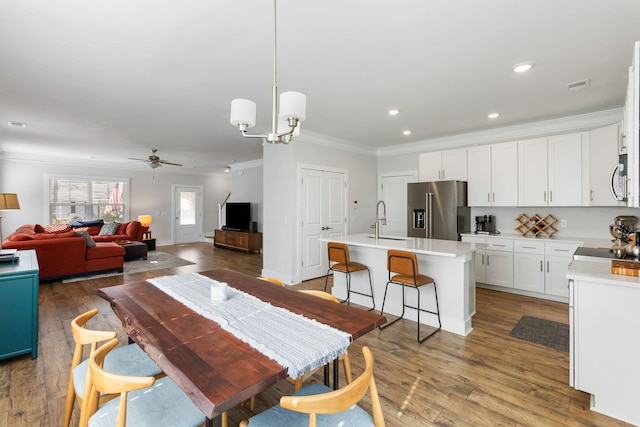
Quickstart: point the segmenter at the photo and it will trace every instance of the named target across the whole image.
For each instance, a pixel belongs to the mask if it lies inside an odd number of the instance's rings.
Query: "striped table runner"
[[[351,340],[350,335],[342,331],[282,308],[276,307],[253,296],[228,286],[228,299],[221,301],[212,301],[210,297],[210,286],[220,282],[196,273],[187,273],[162,277],[147,280],[161,290],[199,314],[217,323],[225,330],[279,364],[287,368],[289,377],[295,378],[311,370],[326,364],[345,352]]]

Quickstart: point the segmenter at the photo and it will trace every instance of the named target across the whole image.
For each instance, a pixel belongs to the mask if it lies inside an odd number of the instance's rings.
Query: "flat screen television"
[[[234,231],[249,231],[251,223],[251,203],[226,203],[226,220],[224,228],[222,229]]]

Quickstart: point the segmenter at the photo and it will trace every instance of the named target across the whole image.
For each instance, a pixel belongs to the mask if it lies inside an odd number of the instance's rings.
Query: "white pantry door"
[[[302,264],[301,275],[302,281],[326,275],[328,267],[326,243],[318,240],[323,237],[343,236],[346,231],[346,174],[342,172],[327,171],[312,169],[302,169],[302,207],[301,211],[302,217]]]
[[[196,242],[200,241],[202,226],[202,188],[199,186],[174,186],[174,214],[175,219],[174,224],[174,243],[176,244]]]

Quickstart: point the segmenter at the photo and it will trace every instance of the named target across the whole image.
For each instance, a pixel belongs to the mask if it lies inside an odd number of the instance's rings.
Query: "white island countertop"
[[[640,277],[615,274],[611,273],[611,262],[576,261],[575,259],[570,265],[567,275],[567,279],[579,280],[591,282],[596,282],[604,284],[629,287],[640,289]]]
[[[409,251],[419,254],[448,257],[456,257],[474,252],[475,250],[484,248],[487,245],[474,243],[444,240],[408,237],[381,236],[377,241],[372,234],[356,234],[338,237],[322,238],[319,241],[330,242],[336,242],[354,246],[386,250],[393,249]]]

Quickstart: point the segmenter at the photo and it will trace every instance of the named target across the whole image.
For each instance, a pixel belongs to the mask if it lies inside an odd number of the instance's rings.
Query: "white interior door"
[[[384,200],[386,207],[386,225],[382,225],[381,234],[392,236],[407,236],[407,183],[418,181],[415,173],[408,173],[406,174],[390,175],[381,177],[381,193],[380,200]],[[380,207],[380,213],[382,216],[382,207]]]
[[[346,232],[346,173],[304,168],[302,172],[302,206],[301,210],[302,220],[302,255],[301,280],[307,280],[325,275],[328,267],[326,243],[318,241],[321,237],[343,236]]]
[[[174,243],[177,244],[195,242],[199,241],[202,233],[202,188],[199,186],[174,186],[174,193]]]

